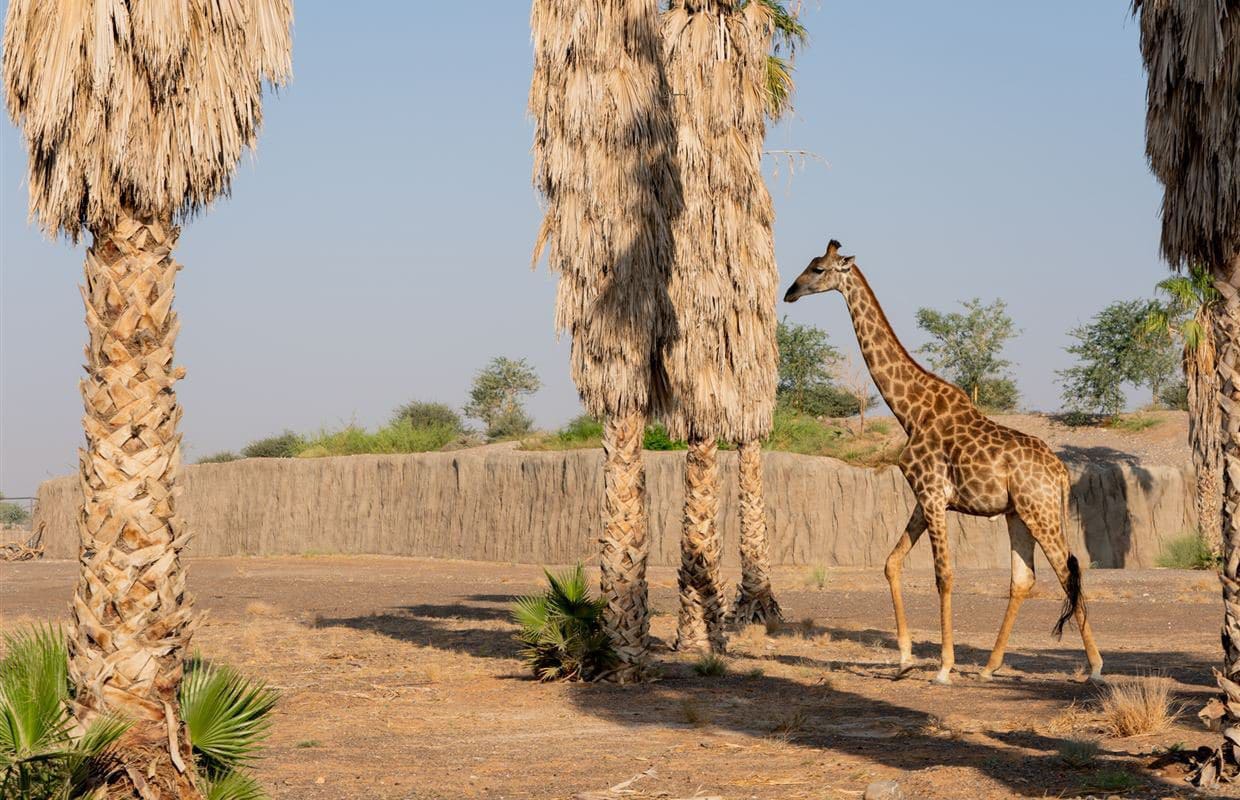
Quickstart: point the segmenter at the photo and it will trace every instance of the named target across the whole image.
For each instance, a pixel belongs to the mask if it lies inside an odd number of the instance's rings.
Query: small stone
[[[320,785],[325,783],[325,778],[324,776],[320,776],[315,779],[315,783]]]
[[[904,800],[904,796],[899,784],[895,781],[874,781],[868,785],[864,793],[863,800]]]

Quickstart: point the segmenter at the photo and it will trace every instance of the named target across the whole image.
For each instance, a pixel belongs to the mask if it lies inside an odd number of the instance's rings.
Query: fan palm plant
[[[749,0],[763,3],[769,11],[772,31],[772,47],[766,62],[766,79],[767,115],[772,122],[778,122],[792,111],[792,99],[795,89],[795,83],[792,76],[794,58],[797,49],[808,41],[808,31],[800,20],[797,7],[790,8],[784,0]]]
[[[1218,292],[1216,358],[1221,408],[1221,441],[1223,493],[1221,522],[1223,545],[1222,573],[1224,669],[1218,680],[1228,700],[1223,744],[1193,777],[1198,784],[1207,785],[1240,775],[1240,716],[1230,709],[1240,708],[1240,357],[1240,182],[1235,179],[1240,173],[1240,0],[1197,2],[1186,0],[1133,0],[1134,12],[1139,16],[1141,50],[1148,76],[1146,138],[1151,169],[1163,185],[1161,251],[1175,269],[1198,263],[1208,271]]]
[[[52,627],[36,627],[4,636],[5,657],[0,662],[0,800],[34,800],[38,798],[80,798],[88,796],[116,766],[114,746],[130,725],[114,715],[99,716],[74,739],[73,720],[69,708],[73,698],[67,672],[67,651],[63,634]]]
[[[724,650],[722,594],[719,575],[717,439],[739,442],[744,491],[742,549],[749,581],[743,580],[739,617],[760,615],[749,609],[769,596],[769,579],[765,574],[766,541],[758,443],[769,434],[774,406],[778,362],[775,309],[778,276],[773,253],[773,207],[760,171],[766,120],[772,108],[768,69],[776,18],[784,4],[754,0],[673,0],[664,17],[665,63],[673,94],[677,135],[677,162],[684,191],[684,211],[673,223],[675,259],[670,286],[678,332],[663,348],[671,395],[665,419],[671,436],[688,440],[680,579],[681,608],[676,646],[683,649]]]
[[[529,107],[536,124],[534,140],[535,183],[545,198],[545,214],[535,251],[536,259],[545,248],[551,270],[558,275],[556,325],[571,336],[571,371],[586,410],[604,422],[604,471],[605,499],[600,564],[605,628],[621,665],[610,676],[621,682],[640,678],[649,648],[646,572],[649,544],[641,444],[647,419],[661,407],[658,358],[673,321],[667,296],[667,277],[672,254],[669,221],[679,211],[679,193],[671,161],[672,131],[667,89],[661,63],[657,0],[533,0],[531,20],[535,56]]]
[[[79,463],[85,504],[80,517],[80,574],[72,606],[68,675],[79,688],[72,710],[83,727],[114,711],[135,721],[116,747],[125,764],[114,792],[154,797],[196,797],[189,746],[177,716],[177,689],[194,620],[179,554],[190,536],[177,512],[181,412],[173,386],[185,372],[172,364],[179,323],[172,306],[177,265],[171,255],[179,233],[176,224],[227,192],[241,152],[254,145],[261,120],[262,82],[281,83],[290,73],[291,0],[241,0],[229,3],[171,0],[11,0],[5,22],[3,68],[8,111],[24,133],[29,155],[30,211],[46,231],[77,239],[86,231],[93,238],[86,255],[83,294],[89,338],[83,382],[85,444]]]
[[[523,645],[520,657],[539,680],[593,680],[604,676],[616,666],[616,657],[602,623],[606,600],[592,598],[582,567],[578,566],[557,575],[545,570],[549,585],[545,593],[520,598],[513,604],[513,619],[521,627],[516,639]]]
[[[62,632],[46,625],[5,635],[5,658],[0,661],[0,800],[71,800],[75,798],[95,798],[112,773],[123,768],[115,747],[132,723],[114,715],[99,716],[77,737],[69,709],[76,691],[68,677],[66,641]],[[248,680],[232,669],[192,660],[178,696],[193,748],[202,796],[211,800],[261,800],[267,796],[247,770],[266,736],[278,693],[259,682]]]
[[[1215,554],[1221,553],[1221,534],[1220,523],[1222,482],[1221,409],[1218,399],[1218,384],[1215,341],[1216,311],[1221,297],[1208,270],[1199,264],[1192,264],[1186,273],[1166,278],[1156,286],[1167,297],[1166,302],[1151,312],[1147,328],[1164,331],[1179,338],[1182,344],[1182,364],[1187,390],[1189,421],[1189,438],[1196,474],[1196,505],[1199,530],[1208,547]]]

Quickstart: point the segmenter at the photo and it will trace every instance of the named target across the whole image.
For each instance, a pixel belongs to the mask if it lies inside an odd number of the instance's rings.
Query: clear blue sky
[[[347,422],[379,424],[399,402],[418,397],[462,405],[473,373],[495,354],[529,358],[546,383],[530,405],[540,425],[555,426],[579,411],[567,369],[567,344],[554,338],[552,276],[527,268],[540,210],[530,183],[531,125],[524,111],[531,62],[526,1],[473,2],[465,19],[456,4],[300,1],[297,5],[293,84],[271,99],[256,157],[244,160],[232,196],[183,228],[177,304],[183,325],[177,353],[189,376],[179,385],[188,461],[285,428],[305,430]],[[913,322],[917,306],[952,307],[959,299],[1003,297],[1023,333],[1007,351],[1027,408],[1059,408],[1055,370],[1068,365],[1066,331],[1112,300],[1145,295],[1165,271],[1157,256],[1159,190],[1143,159],[1143,77],[1128,0],[1023,4],[975,0],[946,3],[809,1],[805,19],[813,40],[797,61],[797,119],[770,133],[768,147],[813,149],[831,163],[771,180],[778,216],[776,245],[784,284],[835,236],[866,270],[897,331],[912,349],[923,341]],[[0,124],[0,492],[28,495],[45,477],[72,472],[81,437],[78,386],[85,334],[79,292],[83,248],[48,240],[26,222],[25,153],[17,131]],[[842,301],[834,295],[785,307],[790,319],[822,325],[844,350],[856,352]]]

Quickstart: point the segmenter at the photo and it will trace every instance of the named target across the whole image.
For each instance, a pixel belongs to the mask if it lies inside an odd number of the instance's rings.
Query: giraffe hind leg
[[[1091,671],[1090,680],[1101,682],[1103,661],[1096,645],[1088,618],[1081,583],[1081,571],[1077,558],[1070,553],[1057,514],[1035,508],[1022,511],[1017,509],[1029,527],[1064,589],[1067,596],[1063,613],[1055,627],[1055,632],[1059,634],[1069,618],[1074,618],[1080,630],[1083,645]]]
[[[995,644],[987,664],[980,674],[981,679],[988,680],[1002,667],[1005,650],[1019,610],[1035,584],[1034,539],[1029,529],[1017,514],[1009,513],[1007,517],[1011,549],[1011,577],[1009,601]]]

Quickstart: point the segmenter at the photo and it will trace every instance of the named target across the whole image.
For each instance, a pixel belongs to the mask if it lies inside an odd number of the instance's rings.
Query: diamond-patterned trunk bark
[[[769,549],[766,514],[764,502],[761,445],[757,440],[738,444],[741,580],[736,601],[730,618],[736,624],[758,624],[782,620],[782,615],[771,585]]]
[[[89,338],[82,391],[86,445],[79,455],[84,505],[79,524],[81,540],[79,578],[73,598],[69,648],[69,673],[76,690],[74,714],[83,726],[102,713],[119,713],[135,722],[118,747],[122,768],[113,777],[114,791],[142,798],[195,798],[193,762],[177,702],[183,662],[194,623],[180,555],[189,535],[176,512],[181,454],[178,427],[181,411],[172,385],[185,374],[172,363],[179,322],[171,309],[177,265],[170,256],[179,232],[169,222],[124,216],[112,230],[97,231],[86,256],[83,294]]]
[[[1223,486],[1222,518],[1223,558],[1221,574],[1224,614],[1221,636],[1224,653],[1224,668],[1215,674],[1223,693],[1217,721],[1225,738],[1213,755],[1200,763],[1192,781],[1207,788],[1221,781],[1234,781],[1240,773],[1240,256],[1232,261],[1228,279],[1218,278],[1215,284],[1222,296],[1217,325],[1217,366],[1219,382],[1219,400],[1222,412]]]
[[[606,677],[611,680],[624,683],[640,680],[644,676],[649,648],[649,618],[646,575],[649,546],[644,469],[641,452],[646,418],[641,413],[611,417],[606,422],[604,432],[605,519],[600,560],[601,575],[600,588],[606,603],[603,625],[619,660],[619,666]]]
[[[683,651],[697,650],[721,653],[725,652],[724,612],[719,569],[721,547],[717,520],[719,505],[719,485],[717,443],[712,439],[691,439],[688,447],[685,476],[685,501],[681,543],[682,559],[679,575],[680,608],[676,649]]]

